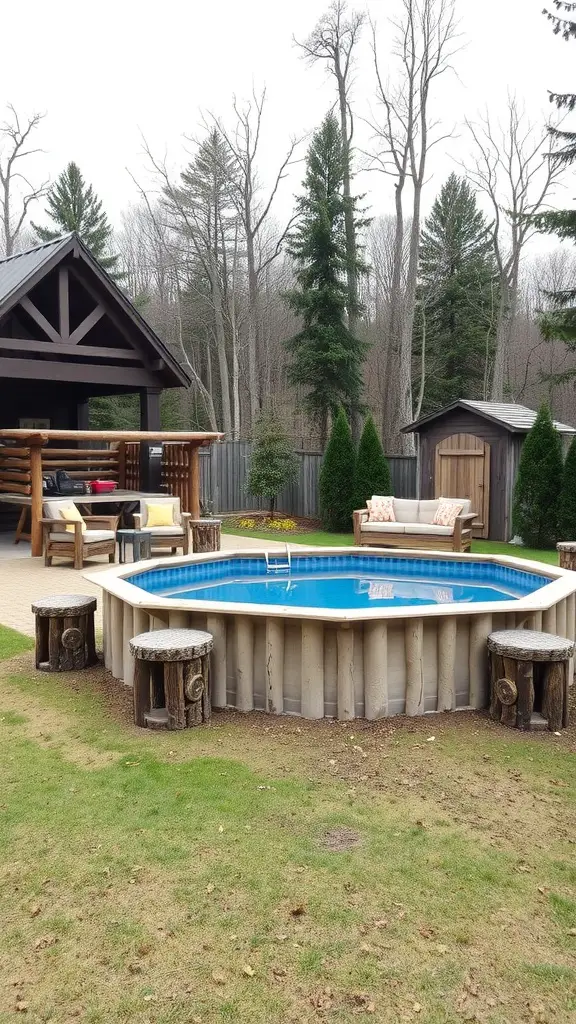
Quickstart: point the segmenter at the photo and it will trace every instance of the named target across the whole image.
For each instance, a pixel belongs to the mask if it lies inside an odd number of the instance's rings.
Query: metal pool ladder
[[[285,544],[286,550],[286,561],[282,562],[278,561],[279,556],[270,555],[269,551],[265,551],[265,559],[267,572],[286,571],[291,571],[291,551],[288,543]]]

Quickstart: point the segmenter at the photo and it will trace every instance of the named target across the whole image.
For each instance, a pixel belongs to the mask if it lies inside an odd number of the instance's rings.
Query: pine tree
[[[354,508],[354,486],[356,457],[354,444],[348,420],[342,407],[336,416],[325,452],[321,470],[319,483],[320,513],[323,529],[344,533],[352,528],[352,515]]]
[[[254,432],[254,446],[251,458],[247,487],[248,493],[269,499],[270,519],[274,516],[276,501],[279,492],[294,480],[298,471],[298,460],[289,437],[278,419],[270,414],[259,417]]]
[[[572,288],[548,293],[547,296],[553,308],[541,315],[540,324],[545,338],[563,340],[572,348],[576,348],[576,289]],[[562,239],[570,239],[576,242],[576,209],[548,211],[536,216],[533,221],[542,232],[556,234]],[[576,132],[564,130],[551,126],[547,129],[555,149],[552,153],[552,162],[558,167],[571,167],[576,161]],[[572,20],[568,15],[576,13],[576,3],[563,0],[552,0],[558,15],[546,10],[542,13],[552,22],[554,34],[561,35],[565,41],[576,40],[576,20]],[[572,113],[576,107],[576,93],[563,93],[549,92],[549,99],[558,109]]]
[[[549,407],[543,403],[533,426],[527,435],[522,448],[514,492],[513,511],[513,532],[519,535],[527,546],[543,549],[553,547],[557,539],[558,529],[559,502],[562,485],[563,467],[560,435],[554,427]]]
[[[53,226],[43,227],[33,223],[32,226],[41,242],[49,241],[69,232],[76,232],[101,266],[115,279],[120,279],[123,275],[116,269],[119,258],[119,254],[113,255],[109,251],[113,232],[101,204],[91,185],[87,186],[79,167],[71,161],[48,192],[46,214],[53,220]]]
[[[494,313],[497,307],[496,283],[496,269],[489,226],[477,205],[475,196],[467,180],[452,173],[442,188],[425,223],[421,236],[420,279],[415,336],[415,372],[420,371],[422,347],[424,343],[424,396],[421,412],[430,412],[460,398],[482,398],[487,359],[492,347]]]
[[[364,508],[368,499],[374,494],[383,495],[389,495],[393,494],[389,465],[383,451],[380,439],[371,415],[366,420],[360,440],[356,462],[354,496],[354,509]]]
[[[297,200],[298,225],[290,239],[290,251],[296,265],[296,287],[285,295],[289,305],[303,320],[302,330],[286,343],[292,358],[289,374],[291,383],[305,389],[307,406],[319,423],[322,441],[326,439],[329,416],[333,416],[342,404],[352,415],[362,407],[362,365],[367,346],[351,333],[346,325],[346,313],[357,315],[360,311],[359,305],[351,310],[346,278],[348,267],[345,228],[346,201],[343,191],[344,163],[341,134],[336,118],[330,113],[315,134],[307,154],[307,170],[304,182],[305,194]],[[361,261],[357,260],[356,273],[364,269]],[[357,199],[352,202],[356,211]]]
[[[562,486],[559,500],[558,539],[569,541],[576,537],[576,436],[571,444],[564,464]]]

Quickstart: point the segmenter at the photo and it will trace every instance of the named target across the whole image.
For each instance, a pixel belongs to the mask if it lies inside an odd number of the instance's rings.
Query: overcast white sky
[[[264,177],[271,173],[291,134],[301,135],[317,126],[333,99],[333,83],[319,65],[311,70],[300,58],[291,37],[305,38],[327,6],[327,0],[163,0],[162,4],[143,0],[55,0],[25,0],[3,8],[3,44],[0,66],[0,106],[11,101],[20,112],[47,111],[36,141],[46,150],[27,166],[32,177],[55,177],[69,160],[75,159],[104,202],[113,224],[119,227],[121,210],[138,197],[127,170],[146,182],[141,136],[145,135],[155,153],[167,153],[176,166],[182,158],[182,135],[198,133],[203,109],[228,116],[232,93],[242,96],[266,84],[268,95],[262,163]],[[457,74],[443,79],[433,105],[448,130],[454,125],[456,137],[439,147],[431,163],[425,206],[429,207],[443,180],[470,148],[460,123],[486,106],[494,115],[503,112],[508,89],[521,98],[534,121],[542,120],[550,112],[546,89],[574,89],[575,46],[554,36],[542,14],[543,0],[457,0],[463,49],[454,60]],[[367,32],[361,48],[353,102],[358,116],[368,115],[374,89]],[[383,66],[392,40],[387,18],[397,10],[397,0],[352,1],[353,8],[366,9],[377,23]],[[372,216],[391,209],[391,185],[378,174],[362,175],[358,188],[370,191],[367,200]],[[300,166],[284,184],[277,209],[280,218],[289,212],[303,172]],[[570,190],[558,198],[562,206],[573,197]],[[367,129],[358,128],[359,142]],[[32,218],[42,220],[39,208]]]

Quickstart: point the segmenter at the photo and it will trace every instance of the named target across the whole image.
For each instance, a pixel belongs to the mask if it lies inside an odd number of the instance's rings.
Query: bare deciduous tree
[[[23,160],[42,151],[38,148],[27,148],[30,137],[45,115],[37,112],[23,122],[14,106],[8,104],[9,117],[0,127],[0,212],[2,227],[4,256],[11,256],[14,252],[30,206],[33,202],[46,194],[48,187],[47,181],[35,187],[21,169]]]
[[[255,92],[251,100],[241,104],[234,98],[233,105],[236,122],[233,130],[227,130],[221,119],[211,116],[226,144],[234,168],[232,195],[243,227],[247,274],[247,322],[248,384],[250,404],[250,427],[254,427],[262,406],[262,397],[258,372],[259,346],[259,286],[261,276],[270,264],[280,253],[291,221],[268,247],[264,242],[266,224],[280,185],[292,160],[299,140],[292,139],[268,192],[262,200],[258,198],[261,191],[257,164],[266,94],[264,88],[258,96]]]
[[[325,61],[336,81],[344,164],[343,191],[346,201],[345,218],[346,248],[347,254],[348,316],[349,328],[352,334],[356,334],[358,299],[357,247],[353,207],[351,201],[351,146],[353,134],[353,120],[350,104],[350,94],[354,64],[354,50],[366,19],[363,12],[353,12],[348,16],[346,0],[333,0],[328,10],[320,20],[310,36],[304,43],[297,43],[310,63]]]
[[[434,132],[439,122],[431,120],[430,109],[431,90],[435,80],[448,69],[455,50],[456,26],[453,0],[402,0],[403,13],[400,20],[393,23],[397,33],[394,54],[400,66],[400,76],[392,86],[383,79],[377,47],[376,30],[372,25],[372,44],[376,82],[376,98],[383,117],[378,121],[369,121],[377,144],[371,155],[372,166],[395,178],[395,234],[392,297],[386,342],[386,366],[387,388],[384,396],[383,433],[388,454],[412,454],[414,445],[413,436],[401,434],[399,429],[412,419],[412,344],[420,239],[420,219],[422,192],[425,180],[427,158],[431,148],[445,137]],[[409,233],[409,254],[405,290],[401,289],[402,263],[405,243],[404,192],[407,182],[412,184],[412,203]]]
[[[510,96],[506,124],[495,124],[487,112],[478,123],[466,122],[475,145],[475,156],[472,166],[462,165],[469,178],[487,198],[493,213],[492,235],[498,270],[500,290],[491,391],[492,401],[503,401],[508,385],[508,358],[513,323],[516,318],[521,260],[526,244],[535,230],[530,220],[545,204],[561,172],[549,159],[546,129],[531,123],[515,98]]]

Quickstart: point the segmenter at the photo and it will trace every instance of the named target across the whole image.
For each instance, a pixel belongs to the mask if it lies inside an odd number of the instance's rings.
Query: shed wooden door
[[[457,497],[468,498],[472,503],[472,510],[478,512],[478,517],[473,524],[474,537],[488,538],[489,532],[490,468],[490,445],[482,439],[467,433],[452,434],[438,443],[435,449],[435,496]]]

